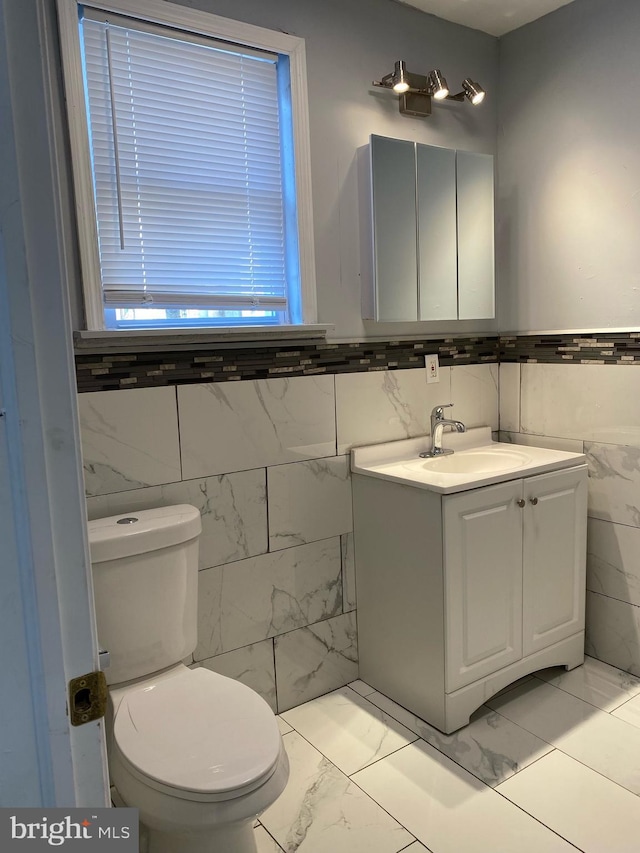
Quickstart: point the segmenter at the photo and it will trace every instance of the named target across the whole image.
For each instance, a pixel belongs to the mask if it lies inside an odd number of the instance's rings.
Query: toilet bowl
[[[109,764],[112,782],[125,802],[139,808],[141,822],[150,832],[150,843],[154,853],[177,853],[182,850],[210,852],[241,853],[253,850],[253,823],[255,818],[276,799],[285,787],[288,775],[288,762],[274,714],[258,694],[238,682],[202,668],[191,671],[181,664],[152,679],[144,679],[132,685],[111,691],[113,720],[110,730]]]
[[[203,668],[189,669],[181,662],[195,647],[197,552],[200,518],[197,509],[183,505],[90,522],[89,535],[93,568],[99,641],[109,649],[112,664],[106,674],[110,686],[107,740],[111,782],[125,805],[138,808],[148,853],[255,853],[254,819],[282,793],[288,779],[288,764],[276,718],[266,702],[254,691],[239,682]]]

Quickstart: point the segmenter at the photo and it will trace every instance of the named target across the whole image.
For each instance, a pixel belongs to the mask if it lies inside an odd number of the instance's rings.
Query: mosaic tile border
[[[499,336],[499,361],[506,363],[561,363],[594,364],[640,365],[640,332],[599,332],[582,334],[568,333],[543,335]]]
[[[272,346],[199,349],[180,351],[97,354],[76,353],[77,391],[84,392],[211,382],[252,380],[284,376],[297,376],[414,368],[424,368],[424,355],[438,353],[442,366],[498,362],[498,338],[494,336],[475,336],[462,338],[448,337],[406,341],[365,341],[350,343],[293,344]]]
[[[210,382],[251,380],[282,376],[297,376],[417,368],[424,367],[423,355],[438,352],[442,366],[490,362],[640,365],[640,332],[582,333],[535,335],[472,336],[461,338],[446,337],[407,341],[364,341],[349,343],[300,344],[226,348],[218,346],[181,351],[120,353],[116,354],[76,354],[77,391],[84,392]]]

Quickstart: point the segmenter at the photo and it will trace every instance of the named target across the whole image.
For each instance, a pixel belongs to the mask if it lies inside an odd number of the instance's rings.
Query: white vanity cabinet
[[[571,669],[584,661],[587,466],[582,465],[450,494],[441,494],[409,485],[353,474],[360,678],[446,733],[467,724],[470,714],[493,694],[525,674],[560,663]]]

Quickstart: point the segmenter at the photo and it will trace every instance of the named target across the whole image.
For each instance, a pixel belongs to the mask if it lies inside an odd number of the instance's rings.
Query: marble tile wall
[[[640,676],[640,370],[614,368],[611,364],[500,363],[500,439],[522,444],[533,444],[586,453],[589,469],[586,650],[589,655]]]
[[[201,509],[203,528],[200,548],[198,643],[192,663],[237,678],[259,692],[277,712],[288,709],[357,679],[357,620],[349,452],[353,446],[414,436],[427,432],[431,407],[453,401],[455,416],[470,426],[486,424],[498,430],[498,366],[494,363],[442,366],[440,383],[427,385],[424,364],[418,368],[275,378],[96,391],[79,394],[82,441],[89,518],[95,518],[163,505],[187,502]]]

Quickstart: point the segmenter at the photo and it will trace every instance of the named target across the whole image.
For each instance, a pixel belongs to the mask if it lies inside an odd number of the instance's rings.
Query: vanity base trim
[[[468,724],[470,715],[495,694],[519,679],[534,672],[553,666],[564,665],[568,671],[584,663],[585,631],[581,631],[549,647],[526,657],[485,678],[473,683],[445,696],[444,716],[438,721],[432,718],[426,721],[443,732],[449,734]]]

